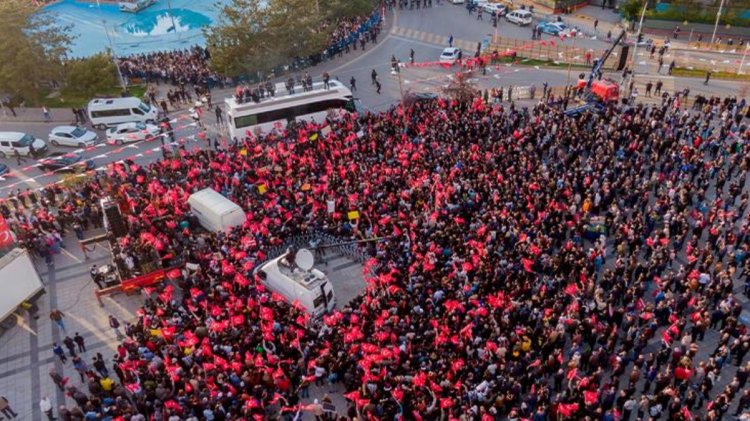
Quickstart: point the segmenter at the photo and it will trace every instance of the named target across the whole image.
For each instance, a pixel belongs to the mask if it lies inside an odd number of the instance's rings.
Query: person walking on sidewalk
[[[15,157],[17,161],[17,165],[19,165],[20,167],[21,164],[26,162],[26,159],[22,157],[19,150],[15,148],[13,148],[14,153],[14,157]]]
[[[4,415],[9,418],[15,418],[19,415],[18,414],[14,412],[5,396],[0,396],[0,411]]]
[[[67,381],[66,379],[62,377],[63,376],[59,374],[54,367],[49,369],[49,374],[50,378],[51,378],[60,391],[65,391],[65,385]]]
[[[76,355],[75,348],[75,344],[74,340],[70,337],[66,336],[63,341],[64,346],[65,345],[69,352],[71,357],[75,357]]]
[[[222,125],[224,121],[223,114],[222,110],[218,104],[217,104],[214,111],[215,111],[216,120],[218,125]]]
[[[73,339],[77,345],[78,347],[78,352],[86,352],[85,340],[83,336],[82,336],[77,332],[75,332]]]
[[[59,358],[63,365],[67,362],[67,358],[63,349],[59,344],[55,343],[53,343],[53,345],[52,349],[54,354]]]
[[[50,400],[46,395],[45,397],[43,397],[39,404],[40,408],[41,411],[47,416],[48,420],[48,421],[52,421],[56,419],[53,414],[53,408],[52,404]]]
[[[57,324],[60,329],[64,332],[66,332],[66,331],[63,319],[65,316],[62,312],[56,309],[53,309],[50,313],[49,318]]]
[[[52,120],[49,109],[48,109],[46,105],[43,105],[42,107],[42,111],[45,122],[49,122]]]
[[[109,315],[109,324],[111,328],[112,328],[116,335],[117,339],[121,339],[123,336],[119,329],[120,325],[119,321],[112,315]]]

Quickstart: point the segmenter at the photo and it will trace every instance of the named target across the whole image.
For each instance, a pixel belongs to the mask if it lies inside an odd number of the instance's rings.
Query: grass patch
[[[535,59],[528,59],[519,57],[514,61],[509,58],[511,57],[504,57],[508,60],[501,60],[502,63],[509,63],[513,62],[519,65],[530,66],[550,67],[561,68],[566,68],[570,65],[568,63],[559,61]],[[571,66],[572,69],[590,69],[591,66],[583,65],[574,63]]]
[[[677,67],[673,69],[672,74],[674,76],[682,77],[705,78],[706,74],[706,70],[697,69],[693,69],[681,68]],[[750,74],[741,74],[725,72],[721,71],[722,72],[712,72],[711,79],[735,80],[742,81],[750,81]]]
[[[88,97],[67,96],[58,91],[48,90],[40,92],[39,100],[27,99],[25,105],[28,107],[40,107],[44,105],[51,108],[70,108],[74,107],[78,108],[85,107],[92,98]],[[142,98],[146,91],[145,86],[139,85],[131,85],[129,89],[131,96]],[[115,97],[121,97],[121,87],[114,87],[104,92],[99,93],[98,96]]]

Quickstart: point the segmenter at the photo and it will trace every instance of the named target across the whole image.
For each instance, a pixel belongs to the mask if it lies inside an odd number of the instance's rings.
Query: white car
[[[119,145],[146,140],[153,140],[159,135],[160,131],[159,127],[151,124],[141,123],[123,123],[111,128],[106,131],[107,143],[112,145],[116,144]]]
[[[494,13],[498,16],[503,16],[508,13],[508,9],[506,5],[497,3],[485,3],[481,5],[485,12],[490,14]]]
[[[515,10],[506,14],[506,18],[508,22],[514,23],[520,26],[530,25],[532,23],[533,19],[532,13],[527,10],[520,9],[522,10]]]
[[[451,0],[449,1],[453,4],[463,4],[464,2],[464,0]]]
[[[461,55],[461,49],[454,47],[449,47],[444,49],[439,58],[440,63],[449,64],[453,64],[458,60]]]
[[[49,142],[55,146],[70,146],[83,148],[97,144],[97,134],[94,132],[82,127],[72,126],[59,126],[54,128],[53,128],[49,136]]]

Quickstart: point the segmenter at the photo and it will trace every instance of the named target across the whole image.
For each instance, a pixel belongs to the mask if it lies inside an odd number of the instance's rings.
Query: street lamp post
[[[648,5],[648,1],[645,1],[641,13],[636,39],[633,46],[632,63],[632,68],[628,77],[623,79],[624,86],[621,87],[623,91],[630,95],[629,89],[627,87],[634,78],[635,72],[637,65],[637,49],[639,40],[642,34],[642,27]]]
[[[123,92],[127,91],[127,86],[124,78],[121,71],[114,48],[114,45],[110,36],[108,29],[106,25],[106,20],[102,20],[103,25],[108,41],[110,48],[110,55],[116,68],[119,81]]]
[[[713,45],[718,27],[719,22],[721,14],[723,8],[724,0],[721,0],[718,11],[717,12],[716,19],[712,35],[711,41],[712,47]]]
[[[119,82],[121,86],[123,92],[127,91],[127,86],[119,65],[111,36],[110,35],[106,23],[106,19],[102,19],[103,28],[107,37],[110,50],[110,55],[116,68]],[[100,0],[97,0],[97,6],[100,11],[101,9]]]

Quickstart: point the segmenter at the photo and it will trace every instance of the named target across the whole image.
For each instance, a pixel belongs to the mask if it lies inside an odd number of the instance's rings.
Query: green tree
[[[329,38],[329,31],[323,29],[324,25],[324,15],[315,12],[315,6],[308,0],[269,0],[268,6],[268,29],[272,35],[282,61],[280,64],[287,63],[296,57],[305,57],[322,52],[327,46]]]
[[[628,0],[620,4],[619,10],[623,17],[629,21],[634,21],[639,18],[644,3],[640,0]]]
[[[73,96],[85,98],[92,97],[99,94],[111,91],[113,87],[117,86],[116,67],[112,61],[111,56],[107,53],[99,53],[95,55],[84,59],[72,61],[66,64],[66,68],[62,92],[65,96]]]
[[[2,33],[0,37],[0,92],[37,100],[41,87],[61,78],[63,70],[62,62],[68,51],[71,42],[70,27],[60,26],[52,14],[40,11],[29,0],[0,0],[0,26]]]
[[[326,20],[334,20],[338,18],[368,14],[374,6],[374,0],[233,0],[221,8],[221,18],[214,26],[204,29],[207,43],[212,55],[212,68],[219,73],[232,77],[265,73],[281,65],[287,64],[296,57],[303,57],[319,53],[326,48],[333,25],[326,25]]]
[[[268,27],[269,14],[264,0],[233,0],[228,4],[222,7],[221,19],[214,25],[204,29],[208,47],[211,52],[211,65],[214,70],[222,74],[233,77],[271,70],[279,60],[279,55],[275,46],[275,42]]]
[[[319,7],[324,11],[327,17],[334,19],[344,17],[350,17],[363,16],[369,14],[378,2],[371,0],[318,0]]]

